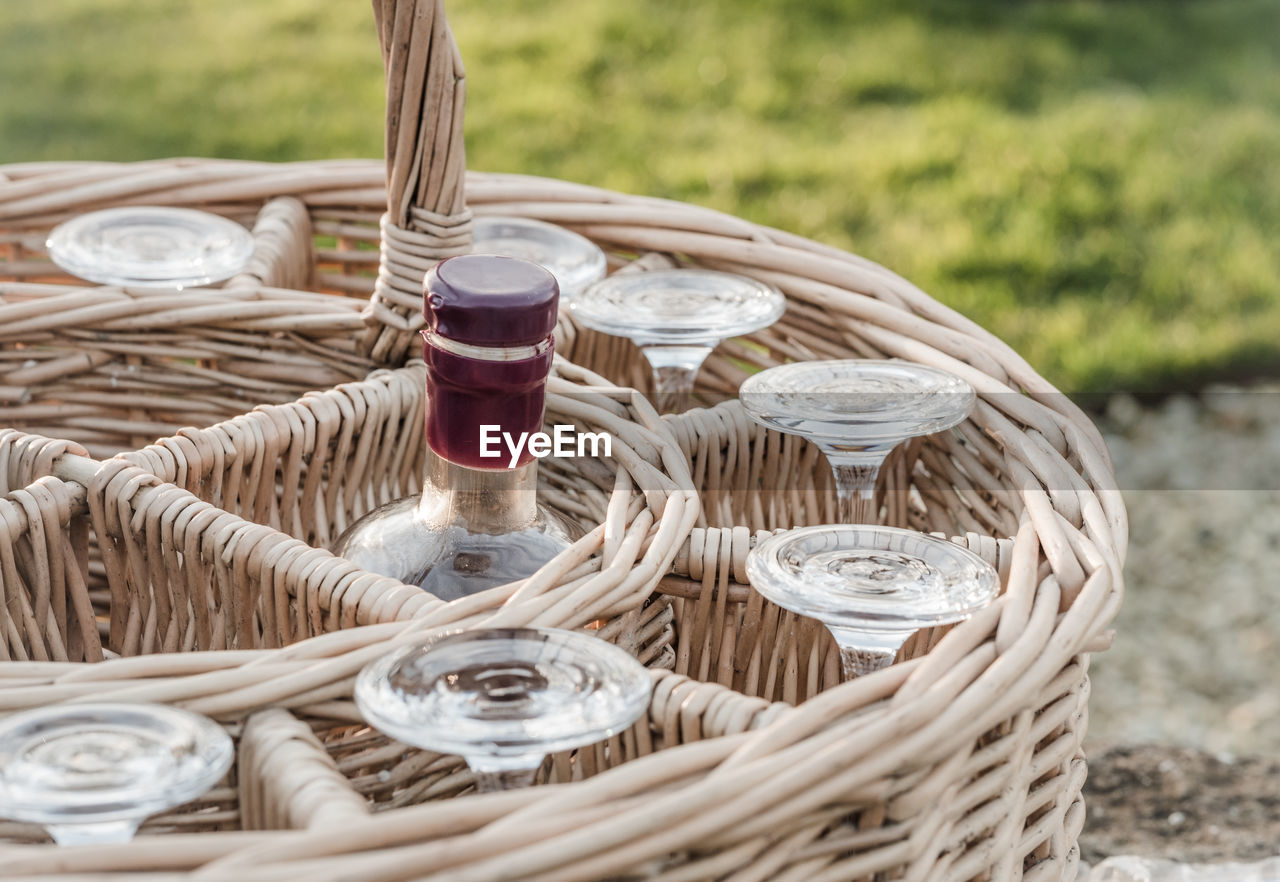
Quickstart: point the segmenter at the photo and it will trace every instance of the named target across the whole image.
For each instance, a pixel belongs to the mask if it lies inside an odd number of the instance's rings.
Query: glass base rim
[[[590,286],[579,294],[566,300],[567,311],[576,322],[591,330],[628,339],[638,346],[715,346],[722,340],[747,335],[764,329],[775,323],[785,314],[786,300],[778,287],[746,275],[699,267],[683,267],[633,274],[614,274]],[[667,315],[648,325],[638,325],[633,321],[611,319],[592,309],[588,297],[593,292],[607,291],[612,288],[642,287],[647,284],[670,280],[694,294],[700,285],[689,287],[684,283],[700,280],[705,284],[709,282],[753,291],[769,305],[747,321],[742,319],[709,329],[703,317],[688,317],[682,324]]]
[[[0,720],[0,817],[51,826],[102,824],[141,820],[152,814],[183,805],[201,796],[222,779],[235,761],[235,746],[225,731],[215,720],[170,705],[146,702],[71,702],[43,706],[15,713]],[[134,738],[173,748],[175,744],[165,741],[179,734],[188,750],[160,773],[148,776],[146,789],[129,790],[114,782],[100,790],[36,789],[32,781],[22,781],[16,789],[12,777],[12,767],[36,747],[58,742],[54,739],[72,737],[95,724],[129,734],[128,714],[134,714],[134,729],[149,725],[155,728],[133,733]]]
[[[180,289],[205,285],[225,280],[244,270],[252,259],[256,244],[251,232],[237,222],[213,212],[175,206],[132,205],[102,209],[79,215],[61,223],[51,231],[46,240],[50,260],[61,269],[79,278],[99,284],[160,289]],[[167,220],[177,229],[184,225],[203,225],[207,236],[219,231],[229,240],[222,252],[215,252],[213,258],[157,265],[148,273],[145,261],[130,261],[109,249],[104,253],[95,255],[90,247],[74,237],[92,231],[109,229],[113,223],[124,227],[131,218],[136,223],[148,216]]]
[[[739,388],[739,402],[751,420],[776,431],[802,435],[834,456],[853,455],[876,448],[885,452],[909,439],[943,432],[963,422],[972,411],[977,399],[976,392],[968,382],[944,370],[904,359],[827,359],[784,363],[756,373],[744,380]],[[784,381],[796,382],[810,374],[843,377],[842,372],[847,373],[850,386],[846,391],[830,391],[831,395],[890,394],[883,392],[859,392],[855,385],[860,380],[875,379],[875,375],[927,375],[937,384],[948,388],[920,388],[915,394],[960,396],[952,407],[941,408],[927,418],[919,412],[897,407],[885,410],[821,409],[794,404],[789,408],[778,403],[782,396],[799,391],[777,387]],[[775,407],[766,407],[765,402],[773,402]],[[858,371],[871,376],[858,377]]]
[[[999,576],[987,562],[967,548],[944,539],[910,529],[880,525],[828,524],[802,527],[776,534],[763,540],[747,554],[746,573],[754,590],[775,605],[833,627],[872,634],[918,630],[963,622],[993,602],[1000,590]],[[937,565],[921,555],[898,546],[912,544],[936,551],[942,561],[956,567],[960,587],[955,594],[942,594],[943,608],[931,609],[914,598],[895,598],[903,612],[894,611],[895,592],[879,594],[871,589],[840,594],[825,594],[815,587],[815,572],[785,567],[782,556],[792,547],[800,561],[836,557],[844,552],[860,564],[880,553],[918,562],[937,571]],[[833,546],[803,549],[806,542],[834,542]],[[865,533],[881,541],[857,544],[853,541]]]
[[[626,650],[594,636],[557,628],[494,628],[455,631],[433,636],[399,647],[368,665],[358,674],[353,696],[360,713],[371,726],[402,743],[439,753],[476,757],[481,746],[483,754],[503,767],[534,755],[552,753],[596,743],[625,731],[644,715],[650,701],[652,685],[648,671]],[[414,703],[397,696],[394,704],[380,705],[379,696],[385,697],[392,673],[415,654],[425,655],[442,642],[454,640],[464,647],[467,641],[501,640],[506,633],[543,645],[556,641],[557,662],[565,652],[569,658],[581,653],[601,665],[606,673],[627,678],[617,691],[596,703],[596,717],[588,713],[583,722],[591,728],[557,732],[526,725],[494,727],[492,732],[484,732],[485,720],[464,720],[448,730],[440,720],[413,715]],[[573,720],[574,713],[559,713],[554,719]],[[502,660],[505,665],[517,661],[515,657]],[[515,717],[496,721],[508,725]]]

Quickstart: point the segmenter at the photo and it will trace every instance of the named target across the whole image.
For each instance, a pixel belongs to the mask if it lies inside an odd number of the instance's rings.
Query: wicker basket
[[[858,879],[1071,879],[1082,821],[1088,652],[1103,648],[1120,599],[1126,520],[1103,443],[1088,420],[1001,342],[889,272],[854,256],[702,208],[525,176],[463,174],[461,67],[438,2],[375,2],[389,83],[388,161],[275,164],[187,160],[122,165],[74,163],[0,167],[0,399],[8,432],[0,436],[0,651],[0,711],[83,697],[171,701],[218,717],[238,740],[238,761],[228,781],[194,805],[150,821],[132,845],[67,850],[33,843],[40,831],[0,823],[0,873],[4,878],[255,879]],[[561,322],[549,415],[614,434],[614,461],[544,461],[543,491],[554,505],[592,529],[577,547],[526,582],[449,605],[360,570],[322,550],[350,519],[419,485],[422,365],[409,361],[420,319],[420,274],[434,259],[467,250],[471,212],[528,216],[569,226],[603,245],[613,268],[695,264],[741,272],[779,285],[789,310],[775,328],[721,346],[700,374],[700,409],[660,419],[639,393],[647,379],[632,345]],[[885,520],[955,538],[998,566],[1005,589],[995,606],[960,626],[919,633],[891,669],[839,686],[835,651],[821,626],[771,607],[745,583],[744,555],[759,532],[834,519],[834,496],[825,464],[811,445],[751,425],[732,396],[747,371],[790,359],[897,356],[953,370],[978,388],[980,405],[960,430],[904,446],[881,475]],[[409,750],[365,729],[349,698],[354,672],[393,643],[430,629],[486,623],[582,626],[603,620],[602,636],[626,645],[654,667],[650,713],[624,735],[548,763],[544,787],[479,797],[457,759]],[[254,224],[258,248],[250,271],[217,288],[170,293],[93,286],[59,276],[40,244],[53,223],[92,208],[131,203],[193,205]]]

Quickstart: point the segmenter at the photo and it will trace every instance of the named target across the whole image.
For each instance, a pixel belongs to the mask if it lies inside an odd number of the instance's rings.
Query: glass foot
[[[527,218],[490,216],[474,218],[472,253],[498,255],[525,259],[543,266],[557,278],[562,298],[574,296],[606,275],[607,265],[605,254],[597,245],[579,234],[553,224]]]
[[[836,482],[840,520],[845,523],[872,523],[879,519],[874,490],[880,468],[893,447],[911,437],[938,432],[958,424],[969,414],[977,397],[969,384],[946,372],[904,361],[860,360],[836,360],[792,363],[771,368],[750,377],[740,385],[739,398],[745,412],[756,422],[781,432],[800,435],[817,444],[827,457]]]
[[[842,450],[895,445],[910,437],[935,433],[956,425],[970,413],[976,397],[971,385],[947,372],[909,362],[889,360],[836,360],[792,363],[771,368],[750,377],[740,385],[739,396],[745,410],[755,420],[780,431],[803,435],[820,444]]]
[[[744,276],[701,269],[679,269],[614,275],[594,285],[568,302],[571,314],[585,326],[606,333],[630,338],[639,345],[713,346],[721,340],[757,331],[776,322],[785,309],[785,297],[772,286]]]
[[[664,413],[683,409],[686,405],[703,361],[721,340],[757,331],[776,322],[785,309],[785,298],[777,288],[744,276],[701,269],[682,269],[615,274],[567,301],[571,314],[582,325],[610,335],[627,337],[640,347],[651,367],[658,408]]]
[[[188,802],[206,791],[225,774],[233,759],[232,742],[219,725],[203,717],[172,707],[143,704],[56,705],[17,714],[0,721],[0,816],[45,826],[60,844],[127,841],[146,816]]]
[[[978,556],[951,542],[910,530],[873,526],[830,525],[801,528],[767,538],[748,554],[747,573],[753,588],[778,606],[823,622],[841,647],[847,674],[857,674],[888,664],[907,637],[917,629],[961,621],[991,602],[1000,590],[995,570]]]
[[[520,773],[535,769],[546,754],[597,742],[629,727],[648,707],[650,687],[647,670],[625,651],[594,637],[556,629],[517,628],[462,631],[403,648],[367,666],[358,677],[355,692],[358,707],[370,724],[396,739],[425,749],[464,756],[483,786],[502,788],[532,779]]]
[[[50,258],[61,268],[78,277],[103,284],[181,288],[202,285],[224,280],[244,269],[253,254],[254,242],[249,230],[228,219],[202,211],[164,207],[124,207],[88,213],[56,226],[47,241]]]

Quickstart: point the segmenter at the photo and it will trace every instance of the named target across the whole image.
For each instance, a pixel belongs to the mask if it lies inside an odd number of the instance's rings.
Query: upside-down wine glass
[[[776,287],[745,276],[693,268],[616,274],[596,283],[567,302],[571,315],[588,328],[633,340],[651,365],[658,409],[663,412],[684,410],[702,363],[720,341],[760,330],[775,323],[785,311],[785,298]]]
[[[524,259],[539,264],[551,272],[558,282],[562,299],[572,298],[590,285],[605,277],[607,270],[606,257],[602,249],[585,237],[557,225],[532,219],[516,217],[485,216],[474,218],[472,253],[497,255]]]
[[[224,776],[233,759],[233,744],[221,727],[207,717],[164,705],[88,703],[54,705],[18,713],[0,720],[0,817],[43,825],[58,845],[100,844],[130,841],[146,816],[192,801]]]
[[[955,426],[969,414],[977,397],[970,384],[948,372],[906,361],[853,359],[789,363],[759,372],[740,384],[739,397],[745,412],[757,422],[781,432],[799,434],[816,444],[827,457],[835,478],[841,522],[855,524],[878,522],[874,493],[880,467],[891,450],[907,438],[935,433]]]
[[[235,221],[207,212],[184,208],[135,206],[89,212],[58,225],[45,243],[52,261],[70,274],[93,282],[139,287],[182,288],[213,283],[231,277],[246,266],[254,251],[254,240],[249,231]]]
[[[599,742],[629,727],[648,707],[651,683],[645,667],[625,651],[593,636],[552,628],[497,628],[456,632],[403,647],[365,667],[356,680],[355,697],[358,708],[371,726],[402,742],[425,749],[462,756],[470,766],[480,793],[530,786],[546,754]]]
[[[827,627],[840,649],[844,679],[851,679],[889,666],[905,640],[917,629],[961,621],[991,602],[1000,589],[996,572],[985,560],[957,544],[911,530],[883,526],[823,525],[795,529],[768,537],[748,553],[746,570],[750,583],[763,597],[790,611],[819,620]]]

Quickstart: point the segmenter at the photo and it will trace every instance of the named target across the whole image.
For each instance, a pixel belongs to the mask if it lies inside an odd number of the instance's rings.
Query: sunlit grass
[[[1221,2],[883,2],[748,0],[606,3],[595,0],[460,0],[447,5],[468,69],[468,162],[472,168],[533,173],[704,204],[856,251],[895,270],[1006,339],[1050,379],[1071,392],[1185,387],[1215,377],[1280,369],[1280,176],[1280,4],[1264,0]],[[171,0],[48,0],[6,9],[0,37],[0,161],[207,155],[277,160],[382,154],[382,74],[369,4],[234,0],[209,5]]]

